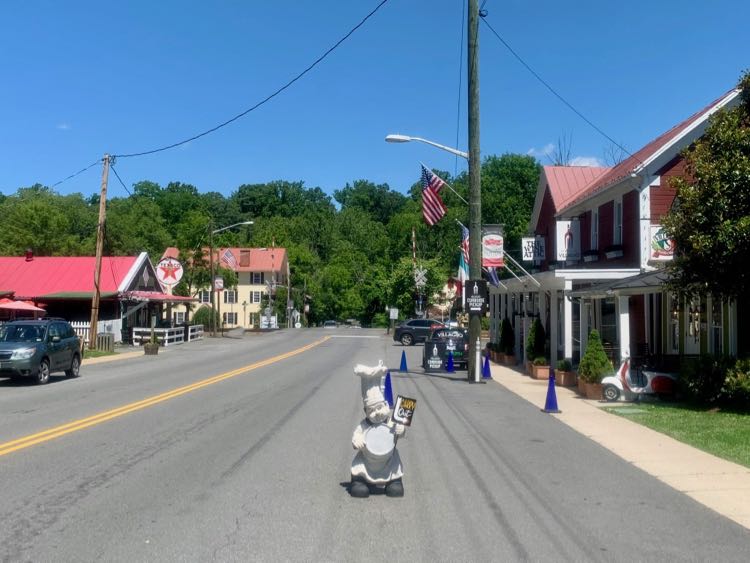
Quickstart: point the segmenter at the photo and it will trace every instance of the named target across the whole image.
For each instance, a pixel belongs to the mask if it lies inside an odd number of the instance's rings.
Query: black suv
[[[400,324],[395,330],[393,337],[394,341],[400,342],[405,346],[410,346],[417,342],[423,342],[428,336],[432,329],[440,328],[444,326],[442,322],[432,319],[409,319]]]
[[[9,377],[13,379],[30,378],[38,384],[48,383],[51,372],[64,371],[67,377],[78,377],[81,363],[81,341],[70,324],[63,319],[49,318],[48,319],[11,321],[0,326],[0,377]]]

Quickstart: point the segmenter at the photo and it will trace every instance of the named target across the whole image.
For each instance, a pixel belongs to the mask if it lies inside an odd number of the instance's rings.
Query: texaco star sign
[[[163,258],[157,265],[156,269],[157,277],[160,283],[166,286],[172,286],[177,284],[183,276],[183,268],[180,262],[173,258]]]

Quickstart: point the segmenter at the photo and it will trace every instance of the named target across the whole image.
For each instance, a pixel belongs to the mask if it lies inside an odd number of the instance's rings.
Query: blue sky
[[[257,0],[204,2],[168,0],[115,3],[33,1],[5,3],[0,20],[0,192],[7,194],[37,182],[50,185],[94,162],[105,153],[122,154],[152,149],[191,137],[251,107],[304,69],[376,7],[380,0],[261,2]],[[118,160],[115,167],[128,187],[140,180],[192,182],[201,192],[218,191],[228,196],[240,185],[283,179],[318,186],[330,193],[357,179],[367,179],[403,192],[419,178],[419,161],[452,172],[466,166],[447,153],[419,143],[385,144],[386,133],[410,134],[467,150],[464,0],[391,0],[317,67],[273,100],[222,130],[181,147],[155,155]],[[743,69],[750,68],[750,2],[743,0],[578,1],[486,0],[487,22],[555,89],[609,135],[632,151],[734,87]],[[608,142],[566,107],[520,65],[484,24],[480,25],[481,155],[512,153],[534,154],[546,164],[545,152],[562,137],[570,138],[572,156],[587,162],[603,161]],[[99,165],[55,188],[60,193],[99,193]],[[112,177],[109,196],[128,195]]]

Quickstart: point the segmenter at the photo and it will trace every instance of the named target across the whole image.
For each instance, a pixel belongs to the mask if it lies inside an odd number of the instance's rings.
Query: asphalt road
[[[415,561],[746,561],[750,548],[749,532],[631,466],[495,383],[468,384],[463,373],[425,376],[419,366],[422,347],[406,348],[410,374],[392,373],[394,392],[418,399],[413,426],[398,446],[404,465],[405,498],[394,499],[378,495],[356,500],[347,495],[353,429],[363,416],[359,382],[351,370],[355,363],[375,364],[380,357],[397,369],[403,348],[374,330],[301,330],[235,339],[213,339],[160,351],[160,355],[85,366],[79,380],[56,378],[46,387],[25,386],[0,380],[0,558],[4,561]]]

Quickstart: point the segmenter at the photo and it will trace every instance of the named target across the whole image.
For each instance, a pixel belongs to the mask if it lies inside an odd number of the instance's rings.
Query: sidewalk
[[[637,467],[709,508],[745,527],[750,529],[750,469],[713,456],[622,417],[605,412],[599,406],[612,406],[616,404],[583,399],[572,389],[556,386],[556,396],[560,414],[544,415],[556,417],[565,424]],[[545,405],[548,386],[548,381],[536,380],[505,366],[491,364],[491,377],[510,391],[542,409]]]

